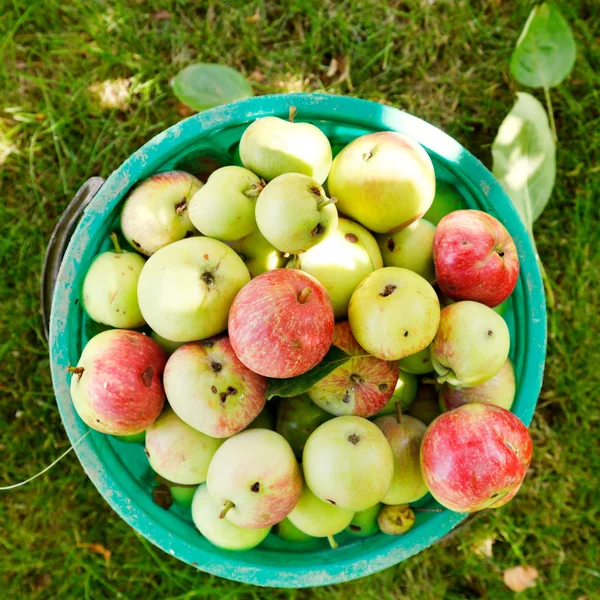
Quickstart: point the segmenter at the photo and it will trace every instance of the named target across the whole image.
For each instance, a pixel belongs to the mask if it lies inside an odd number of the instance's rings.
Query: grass
[[[529,3],[409,0],[385,3],[372,0],[263,2],[236,2],[32,0],[5,0],[0,18],[0,265],[0,449],[3,459],[2,485],[25,479],[69,447],[54,402],[39,308],[39,278],[44,250],[54,224],[81,183],[91,175],[107,175],[150,137],[181,119],[184,112],[170,91],[169,79],[192,61],[226,62],[250,76],[257,93],[297,90],[325,90],[385,102],[419,115],[453,136],[490,166],[490,144],[517,90],[508,72],[508,58],[530,9]],[[459,535],[369,579],[308,591],[269,591],[268,598],[366,599],[511,598],[501,579],[504,569],[526,563],[539,569],[538,586],[521,594],[525,598],[571,599],[596,597],[600,588],[597,480],[600,464],[597,442],[600,348],[598,342],[599,195],[600,119],[600,25],[595,0],[562,0],[557,3],[574,30],[579,53],[573,76],[551,93],[560,141],[557,184],[550,204],[535,228],[539,250],[554,286],[556,306],[550,317],[549,351],[544,386],[531,429],[535,445],[534,460],[523,489],[511,504],[485,517]],[[116,516],[97,493],[72,454],[49,473],[28,486],[2,496],[0,504],[0,574],[5,598],[263,598],[265,591],[205,575],[152,547]],[[332,83],[326,72],[334,56],[350,61],[350,81]],[[113,553],[109,561],[85,544],[100,544]],[[493,541],[490,557],[480,550]]]

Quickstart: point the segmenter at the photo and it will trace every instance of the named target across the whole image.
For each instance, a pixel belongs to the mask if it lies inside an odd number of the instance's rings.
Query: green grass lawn
[[[244,71],[259,93],[318,90],[352,95],[391,104],[427,120],[452,135],[490,167],[490,145],[517,89],[507,70],[510,54],[531,7],[529,3],[506,0],[410,0],[386,3],[373,1],[207,2],[124,0],[3,0],[0,16],[0,453],[3,463],[0,486],[29,477],[69,446],[54,401],[39,308],[39,283],[44,249],[54,224],[81,183],[92,175],[107,175],[149,138],[182,118],[184,112],[170,90],[169,78],[193,61],[224,62]],[[537,587],[520,595],[525,598],[571,599],[599,597],[600,581],[598,526],[599,329],[600,211],[600,14],[597,1],[562,0],[557,4],[574,29],[579,54],[572,76],[552,94],[559,137],[557,184],[552,200],[535,228],[539,250],[553,284],[557,304],[550,316],[549,352],[544,387],[531,428],[535,445],[534,460],[522,490],[511,504],[486,516],[455,537],[369,579],[308,591],[271,591],[268,598],[452,599],[513,597],[501,580],[504,569],[523,564],[533,565],[540,572]],[[0,496],[1,597],[9,599],[62,598],[265,598],[264,590],[208,576],[172,558],[136,535],[103,501],[72,454],[49,473],[28,486]],[[348,58],[351,79],[338,83],[326,74],[333,57]],[[112,553],[108,562],[88,544],[100,544]]]

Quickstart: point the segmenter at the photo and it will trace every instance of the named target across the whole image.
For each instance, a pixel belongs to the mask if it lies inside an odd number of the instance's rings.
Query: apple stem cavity
[[[338,548],[338,545],[333,536],[334,535],[328,535],[327,538],[329,542],[331,548],[335,550],[336,549]]]
[[[357,435],[353,433],[348,437],[348,441],[352,443],[353,445],[357,445],[360,440],[360,437]]]
[[[109,236],[113,244],[115,251],[117,254],[121,254],[123,252],[118,240],[117,234],[113,231]]]
[[[187,199],[185,196],[180,202],[174,205],[174,209],[177,216],[181,216],[185,211],[187,207]]]
[[[383,297],[387,297],[391,295],[396,290],[397,286],[392,284],[387,284],[379,295]]]
[[[300,293],[298,296],[298,301],[301,305],[305,303],[312,292],[312,288],[304,288]]]
[[[78,381],[80,380],[83,374],[85,369],[82,367],[77,367],[67,366],[66,371],[73,374],[78,376]]]
[[[208,285],[210,285],[214,283],[214,279],[213,274],[207,271],[202,274],[201,279]]]
[[[223,509],[219,515],[219,519],[224,519],[228,511],[235,506],[233,502],[228,500],[225,504],[223,508]]]
[[[290,106],[289,112],[288,114],[288,118],[291,123],[294,123],[294,118],[296,117],[297,113],[297,108],[294,106]]]
[[[251,182],[252,184],[250,188],[243,192],[245,196],[250,198],[257,197],[262,191],[266,185],[265,179],[261,179],[257,182]]]

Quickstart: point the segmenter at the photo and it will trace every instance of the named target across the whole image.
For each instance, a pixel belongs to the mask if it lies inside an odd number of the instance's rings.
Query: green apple
[[[294,123],[272,116],[256,119],[244,132],[239,143],[239,153],[244,166],[268,181],[286,173],[299,173],[310,177],[322,184],[328,176],[332,161],[332,153],[329,141],[320,129],[309,123]]]
[[[382,532],[389,535],[401,535],[407,532],[414,526],[415,520],[415,515],[413,511],[406,503],[402,505],[392,505],[384,506],[380,512],[378,518],[378,524]]]
[[[262,429],[275,430],[275,420],[271,412],[268,407],[265,407],[259,414],[245,429]]]
[[[225,166],[212,173],[204,186],[195,193],[189,204],[189,216],[194,226],[204,235],[224,241],[237,240],[250,234],[255,228],[255,209],[256,199],[263,187],[260,178],[247,169],[235,166]]]
[[[354,516],[347,529],[350,534],[361,537],[367,537],[375,534],[380,531],[377,519],[383,504],[379,503],[369,508],[358,512]]]
[[[323,284],[332,302],[335,318],[340,319],[346,317],[351,296],[358,285],[368,274],[383,267],[381,255],[376,242],[371,233],[359,224],[344,218],[339,218],[337,230],[333,232],[320,243],[291,260],[289,265],[302,270],[310,274]]]
[[[204,537],[214,545],[227,550],[247,550],[258,545],[266,538],[270,531],[270,527],[247,529],[237,526],[228,520],[219,518],[221,510],[212,500],[208,493],[207,486],[203,484],[198,487],[192,500],[192,518],[195,526]]]
[[[185,342],[175,342],[167,339],[161,336],[153,330],[151,333],[151,338],[155,340],[165,351],[169,356],[175,352],[178,348],[182,346]]]
[[[333,200],[327,198],[322,187],[315,179],[296,173],[287,173],[274,178],[260,194],[256,203],[256,222],[263,236],[274,246],[284,253],[295,254],[306,251],[326,238],[326,236],[337,229],[338,221],[337,211]]]
[[[500,315],[504,317],[508,309],[509,303],[509,299],[506,300],[492,309]]]
[[[414,401],[417,395],[418,381],[415,375],[401,371],[399,371],[398,378],[394,392],[387,404],[378,412],[376,416],[381,416],[397,413],[397,403],[399,402],[402,410],[406,410]]]
[[[354,219],[373,232],[386,233],[399,230],[409,225],[424,215],[431,205],[435,192],[435,175],[432,162],[423,147],[410,137],[392,131],[384,131],[361,136],[352,142],[338,154],[333,162],[327,184],[330,194],[337,199],[340,212]]]
[[[457,387],[471,387],[480,385],[495,376],[507,360],[510,344],[510,337],[508,328],[503,318],[492,309],[481,303],[470,301],[460,301],[446,307],[441,311],[439,328],[431,346],[431,359],[440,383],[446,382]]]
[[[187,485],[183,486],[173,485],[174,486],[169,486],[170,488],[172,498],[174,502],[185,508],[191,508],[194,496],[198,486],[192,485]]]
[[[433,203],[423,217],[436,226],[442,218],[453,211],[465,208],[465,204],[460,194],[454,186],[443,180],[438,179],[436,183],[436,189]]]
[[[424,219],[420,219],[399,231],[377,236],[377,239],[383,260],[383,265],[409,269],[425,278],[430,284],[436,279],[433,257],[433,240],[436,227]]]
[[[420,375],[432,372],[434,370],[433,365],[431,362],[429,346],[424,349],[414,354],[402,358],[399,362],[400,370],[417,375]]]
[[[381,501],[385,495],[392,481],[394,466],[393,454],[385,437],[376,425],[364,418],[353,416],[341,416],[328,421],[315,430],[306,443],[303,453],[303,467],[306,484],[318,498],[336,507],[349,509],[354,512],[364,510]]]
[[[297,542],[302,542],[314,539],[312,536],[305,533],[299,529],[287,518],[285,518],[275,526],[275,531],[278,536],[288,541]]]
[[[184,342],[208,338],[226,329],[229,309],[237,293],[251,279],[248,270],[237,254],[222,242],[206,237],[196,237],[175,242],[159,250],[144,265],[138,283],[138,298],[142,314],[150,327],[164,338],[177,342]]]
[[[267,271],[283,267],[288,259],[283,258],[283,253],[267,241],[258,228],[255,228],[250,234],[238,240],[228,242],[228,245],[238,254],[245,264],[253,278]]]
[[[348,316],[352,332],[357,341],[369,354],[384,360],[398,360],[422,350],[430,344],[434,337],[438,327],[440,316],[439,300],[432,286],[424,279],[412,271],[396,267],[385,267],[370,274],[361,282],[354,292],[349,305]]]
[[[420,383],[417,392],[416,398],[412,404],[407,409],[408,414],[427,425],[431,424],[441,413],[438,397],[438,393],[434,385]]]

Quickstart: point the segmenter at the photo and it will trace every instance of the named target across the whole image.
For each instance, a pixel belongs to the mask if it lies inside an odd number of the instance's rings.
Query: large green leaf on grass
[[[533,222],[541,215],[549,200],[554,184],[556,173],[556,148],[549,125],[546,111],[540,102],[528,93],[519,92],[517,101],[501,125],[492,146],[493,173],[511,199],[531,235]]]
[[[252,88],[242,74],[228,66],[206,63],[200,63],[187,66],[175,76],[172,82],[174,92],[179,100],[196,110],[201,111],[230,102],[254,96]]]
[[[571,30],[567,22],[555,6],[547,2],[534,7],[517,42],[516,47],[512,55],[510,65],[511,73],[521,84],[536,88],[549,88],[560,84],[572,70],[576,56],[576,46]]]

